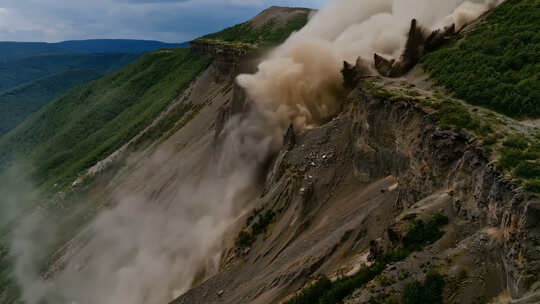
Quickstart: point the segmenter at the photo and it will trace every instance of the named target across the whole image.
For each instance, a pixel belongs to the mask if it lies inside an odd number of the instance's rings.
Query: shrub
[[[355,275],[343,277],[330,284],[318,285],[316,291],[309,288],[305,291],[310,293],[309,302],[301,302],[308,297],[301,294],[294,297],[284,304],[292,304],[307,303],[332,304],[341,303],[343,299],[362,286],[372,280],[384,271],[389,264],[406,259],[414,250],[420,250],[426,245],[435,241],[445,233],[439,229],[448,223],[448,218],[441,214],[436,214],[425,223],[420,220],[416,220],[408,231],[409,239],[406,244],[404,243],[390,252],[379,257],[371,266],[362,268]],[[425,299],[435,299],[437,294],[444,284],[444,279],[442,286],[439,279],[435,274],[429,273],[427,274],[425,286],[435,289],[433,293],[425,292]],[[423,303],[421,302],[410,302],[413,303]],[[440,302],[432,302],[437,304]]]
[[[273,221],[275,217],[275,213],[271,210],[267,210],[267,211],[259,215],[258,220],[258,221],[253,224],[253,233],[256,235],[266,232],[266,231],[268,227]]]
[[[255,240],[255,237],[248,231],[242,230],[239,234],[236,241],[236,244],[241,247],[248,247],[252,245]]]
[[[540,164],[528,161],[523,161],[519,163],[514,172],[517,176],[525,178],[533,178],[540,177]]]
[[[529,145],[528,141],[525,137],[521,136],[512,136],[507,139],[503,144],[503,146],[519,150],[523,150],[527,149]]]
[[[445,282],[442,275],[435,271],[431,270],[427,274],[423,284],[417,281],[412,282],[406,285],[402,297],[402,304],[443,304],[443,294]]]
[[[324,293],[327,290],[331,287],[331,281],[325,276],[323,276],[310,286],[301,291],[298,295],[293,298],[284,304],[310,304],[317,303],[319,299]]]
[[[434,242],[444,235],[444,231],[439,228],[449,223],[448,222],[448,218],[443,215],[438,213],[431,218],[425,223],[421,220],[414,220],[412,226],[409,230],[404,237],[402,241],[405,249],[409,251],[415,251],[424,247],[422,246],[428,245]]]
[[[238,236],[236,242],[237,245],[243,247],[248,247],[252,245],[255,241],[258,235],[266,232],[269,225],[273,222],[275,217],[275,213],[271,210],[261,213],[260,210],[255,209],[252,215],[249,216],[247,220],[247,226],[253,223],[251,228],[251,232],[244,230],[241,231]]]
[[[525,183],[525,190],[533,192],[540,193],[540,179],[534,179],[536,180],[529,181]]]
[[[405,220],[413,220],[417,218],[417,214],[415,213],[410,213],[412,214],[408,214],[402,219]]]

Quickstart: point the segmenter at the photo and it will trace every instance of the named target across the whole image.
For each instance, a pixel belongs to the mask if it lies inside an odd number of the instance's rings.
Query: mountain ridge
[[[123,39],[89,39],[85,40],[68,40],[60,42],[27,42],[5,41],[0,41],[0,62],[9,58],[17,58],[41,55],[61,54],[70,53],[138,53],[152,51],[161,48],[167,48],[184,47],[188,45],[188,42],[178,43],[167,43],[159,41],[151,40]]]

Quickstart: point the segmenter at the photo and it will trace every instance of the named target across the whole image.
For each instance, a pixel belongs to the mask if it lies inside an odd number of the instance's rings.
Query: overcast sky
[[[310,7],[317,8],[331,0],[163,0],[0,0],[0,41],[42,41],[53,42],[74,39],[122,38],[159,40],[169,42],[183,42],[197,37],[249,19],[263,9],[273,5]]]

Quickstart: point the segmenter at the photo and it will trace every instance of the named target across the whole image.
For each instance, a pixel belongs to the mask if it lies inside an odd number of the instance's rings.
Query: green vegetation
[[[37,80],[29,84],[18,87],[2,93],[0,93],[0,136],[8,132],[24,121],[30,114],[36,112],[42,107],[61,95],[73,88],[103,76],[103,72],[98,70],[71,70]]]
[[[191,120],[192,116],[187,119],[182,120],[188,112],[195,113],[199,111],[202,106],[189,104],[184,101],[176,105],[169,110],[166,114],[164,118],[159,120],[156,125],[151,128],[144,134],[135,141],[132,146],[135,149],[139,149],[144,146],[148,145],[154,142],[163,137],[163,135],[167,132],[175,129],[175,125],[179,124],[182,126],[190,120]],[[167,139],[170,136],[166,136]]]
[[[456,94],[457,97],[476,105],[481,105],[508,115],[518,117],[540,117],[540,21],[540,0],[508,0],[499,7],[471,32],[457,38],[450,44],[436,51],[425,56],[422,61],[426,69],[430,71],[439,84],[443,85]]]
[[[480,136],[482,138],[493,134],[492,126],[485,121],[477,119],[471,114],[466,106],[455,100],[447,98],[442,98],[442,99],[434,102],[430,100],[423,101],[425,102],[423,103],[438,111],[430,115],[431,118],[439,122],[440,127],[444,129],[454,129],[458,131],[465,129],[469,130]]]
[[[74,90],[47,106],[40,112],[0,139],[0,169],[5,168],[16,161],[15,157],[22,157],[32,162],[36,166],[31,173],[34,181],[46,189],[51,189],[55,184],[61,188],[73,182],[82,171],[92,166],[109,155],[133,137],[153,121],[163,110],[209,63],[211,59],[191,53],[188,48],[158,51],[144,55],[136,62],[117,72]]]
[[[36,56],[0,63],[0,137],[24,121],[29,115],[39,110],[45,105],[64,94],[73,88],[103,76],[107,73],[114,71],[137,59],[141,55],[137,54],[67,54],[61,55]]]
[[[323,276],[316,281],[311,285],[309,287],[305,288],[298,294],[290,300],[285,303],[287,304],[307,304],[318,303],[319,301],[324,295],[327,290],[331,289],[332,283],[327,277]]]
[[[525,190],[537,193],[540,193],[540,178],[537,178],[537,179],[525,182]]]
[[[103,74],[116,70],[132,62],[141,56],[140,54],[128,53],[111,53],[107,54],[65,54],[43,55],[13,59],[5,62],[0,62],[0,93],[14,88],[18,86],[27,84],[40,79],[69,71],[80,70],[98,70]]]
[[[84,40],[56,43],[0,42],[0,136],[13,129],[31,114],[37,111],[50,102],[64,94],[71,89],[112,72],[136,60],[143,53],[160,48],[181,46],[181,44],[170,44],[153,41],[129,40]]]
[[[404,304],[443,304],[443,293],[445,284],[444,277],[440,274],[434,270],[430,270],[427,274],[423,284],[417,281],[407,284],[404,290],[401,303]]]
[[[413,221],[412,226],[403,238],[402,242],[404,247],[408,251],[412,251],[421,250],[421,248],[434,242],[444,235],[444,231],[440,230],[440,228],[448,224],[448,218],[441,214],[436,214],[426,222],[417,218]]]
[[[359,272],[354,275],[340,278],[333,282],[329,282],[328,278],[323,277],[314,284],[286,302],[284,304],[334,304],[341,303],[346,297],[365,284],[373,280],[385,270],[388,265],[405,259],[413,252],[422,250],[425,246],[433,243],[443,236],[445,232],[440,229],[448,223],[448,218],[441,214],[436,214],[426,222],[416,219],[411,224],[400,246],[376,259],[375,263],[370,266],[362,268]],[[427,287],[440,287],[439,282],[431,278],[434,275],[430,275],[429,284],[424,285]],[[425,294],[430,297],[438,294],[438,290],[435,290],[433,295],[426,291]],[[431,302],[417,302],[420,303],[433,303]]]
[[[273,222],[275,218],[275,214],[272,210],[268,210],[262,213],[260,210],[255,209],[253,213],[247,220],[247,225],[252,227],[242,230],[239,234],[236,242],[238,246],[244,247],[248,247],[252,245],[256,240],[258,235],[266,233],[269,225]]]
[[[404,101],[421,104],[427,110],[430,119],[438,124],[442,129],[460,131],[464,129],[473,133],[480,141],[485,151],[492,155],[497,161],[499,168],[507,171],[519,182],[523,184],[525,190],[533,192],[540,193],[540,137],[532,128],[521,125],[517,128],[515,122],[501,114],[497,114],[488,110],[482,110],[436,92],[432,95],[426,96],[418,96],[418,94],[411,94],[411,90],[394,89],[383,86],[375,80],[369,80],[365,82],[365,87],[372,96],[380,100],[393,102]]]
[[[499,167],[512,172],[514,176],[523,179],[525,184],[525,190],[533,192],[540,192],[540,164],[538,161],[540,158],[540,142],[537,140],[530,140],[522,136],[514,136],[507,139],[503,144],[503,146],[500,151],[500,159],[498,163]]]
[[[540,182],[540,164],[538,161],[540,158],[540,143],[538,139],[527,137],[523,135],[510,135],[504,140],[504,134],[501,138],[502,143],[498,146],[499,139],[495,130],[494,124],[490,120],[471,115],[467,107],[455,101],[446,98],[443,102],[430,104],[431,107],[439,111],[431,115],[432,118],[439,121],[442,128],[450,129],[451,128],[458,130],[465,129],[469,130],[476,134],[483,141],[483,145],[490,151],[494,150],[490,146],[496,148],[495,152],[499,157],[498,166],[502,169],[509,171],[515,177],[524,181],[526,191],[540,192],[540,188],[537,186]]]
[[[276,20],[271,20],[259,28],[254,28],[250,21],[233,26],[216,33],[204,36],[200,39],[203,41],[212,41],[230,43],[241,43],[247,46],[255,48],[259,46],[276,45],[286,40],[292,32],[296,31],[304,27],[308,20],[308,13],[303,14],[291,19],[284,25],[279,24]]]

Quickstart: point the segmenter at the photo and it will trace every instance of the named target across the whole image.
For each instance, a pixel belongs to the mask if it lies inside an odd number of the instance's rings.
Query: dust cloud
[[[15,274],[19,283],[23,287],[22,296],[26,304],[55,304],[59,303],[76,304],[130,304],[167,303],[188,290],[197,278],[201,279],[218,271],[221,257],[222,237],[224,232],[250,204],[259,192],[255,180],[258,171],[275,145],[261,124],[246,123],[258,120],[255,112],[245,118],[233,117],[226,127],[223,142],[219,151],[214,151],[213,136],[209,133],[183,152],[180,163],[172,165],[165,160],[171,158],[175,152],[163,149],[142,164],[138,164],[142,170],[138,172],[140,180],[129,180],[138,184],[133,188],[129,185],[123,185],[113,191],[114,208],[104,210],[80,233],[57,252],[59,258],[43,272],[48,258],[42,254],[55,241],[57,232],[66,228],[55,224],[45,212],[34,212],[25,218],[14,231],[10,252],[16,259]]]
[[[341,77],[339,73],[344,60],[354,63],[359,56],[370,65],[374,53],[390,57],[398,58],[404,48],[411,19],[416,18],[425,28],[436,29],[455,23],[458,29],[475,19],[492,7],[501,3],[501,0],[479,0],[475,1],[453,0],[362,0],[337,0],[320,10],[303,29],[293,35],[281,46],[274,51],[258,68],[258,73],[251,75],[240,75],[237,80],[262,112],[279,126],[279,134],[292,122],[298,128],[312,128],[338,112],[341,107]]]

